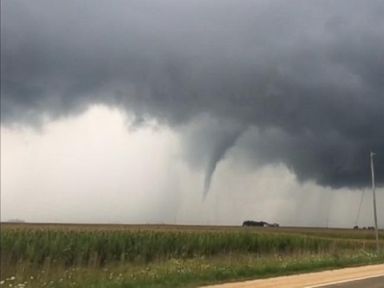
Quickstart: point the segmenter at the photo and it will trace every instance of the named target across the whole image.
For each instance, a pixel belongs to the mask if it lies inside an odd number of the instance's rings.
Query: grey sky
[[[155,121],[162,127],[173,130],[180,144],[180,156],[189,168],[205,172],[205,179],[199,179],[200,195],[215,181],[215,170],[225,157],[235,157],[238,169],[242,166],[254,172],[267,167],[283,165],[303,187],[309,183],[321,189],[336,191],[366,187],[369,183],[369,150],[377,151],[377,184],[384,185],[384,81],[384,1],[227,1],[9,1],[1,2],[1,112],[2,126],[10,129],[16,125],[40,127],[52,122],[81,114],[93,105],[100,104],[115,107],[134,117],[133,125],[140,129],[149,121]]]
[[[186,161],[185,138],[168,128],[151,123],[137,129],[128,125],[130,121],[121,111],[100,106],[93,106],[83,114],[49,122],[38,131],[27,127],[1,127],[1,220],[20,219],[33,222],[150,223],[214,224],[239,225],[246,219],[260,219],[285,225],[348,227],[355,225],[362,192],[358,190],[324,188],[312,182],[299,183],[293,173],[282,164],[261,166],[257,169],[247,166],[238,150],[231,149],[217,167],[209,192],[203,201],[204,172],[190,161]],[[364,195],[358,226],[372,226],[372,195],[369,188]],[[384,208],[383,189],[378,189],[378,200],[379,224],[382,224]],[[191,131],[197,128],[189,127]]]

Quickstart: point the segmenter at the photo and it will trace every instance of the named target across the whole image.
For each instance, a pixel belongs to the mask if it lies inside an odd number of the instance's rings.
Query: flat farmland
[[[52,224],[26,223],[15,224],[1,223],[1,273],[0,286],[5,287],[196,287],[201,285],[248,279],[253,279],[340,267],[354,266],[384,262],[384,255],[375,253],[374,231],[367,230],[335,229],[294,227],[259,227],[155,225]],[[383,231],[380,235],[380,244],[384,249]]]

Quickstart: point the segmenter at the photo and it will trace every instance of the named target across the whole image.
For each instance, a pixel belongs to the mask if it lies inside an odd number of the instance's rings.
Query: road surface
[[[329,288],[384,288],[384,264],[380,264],[378,265],[373,265],[358,267],[348,268],[311,273],[278,277],[233,283],[221,284],[220,285],[206,286],[206,288],[274,288],[278,287],[291,288],[310,288],[314,287]]]
[[[332,285],[320,286],[322,288],[384,288],[384,276],[380,276],[380,277],[367,278],[367,279],[352,281],[336,284]]]

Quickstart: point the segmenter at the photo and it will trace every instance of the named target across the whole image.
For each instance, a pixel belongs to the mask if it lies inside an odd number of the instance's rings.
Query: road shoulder
[[[384,275],[384,264],[377,265],[372,265],[331,270],[326,271],[302,274],[263,279],[232,283],[221,284],[217,285],[205,286],[205,288],[257,288],[261,287],[266,288],[278,287],[295,288],[300,288],[319,287],[331,284],[375,277]]]

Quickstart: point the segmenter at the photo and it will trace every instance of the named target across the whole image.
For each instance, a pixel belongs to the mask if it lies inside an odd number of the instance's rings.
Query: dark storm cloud
[[[246,156],[248,162],[265,164],[282,162],[292,169],[301,180],[314,180],[322,185],[356,187],[368,184],[369,174],[368,154],[371,149],[377,152],[377,179],[380,184],[384,183],[384,52],[384,1],[134,1],[9,1],[2,1],[1,53],[1,113],[3,124],[39,122],[43,117],[57,117],[81,111],[94,102],[123,107],[136,115],[138,121],[154,118],[177,129],[187,129],[190,154],[197,159],[190,159],[207,167],[206,188],[218,163],[234,145]],[[196,120],[205,115],[214,120],[204,121]],[[198,129],[188,130],[191,125],[203,125]]]

